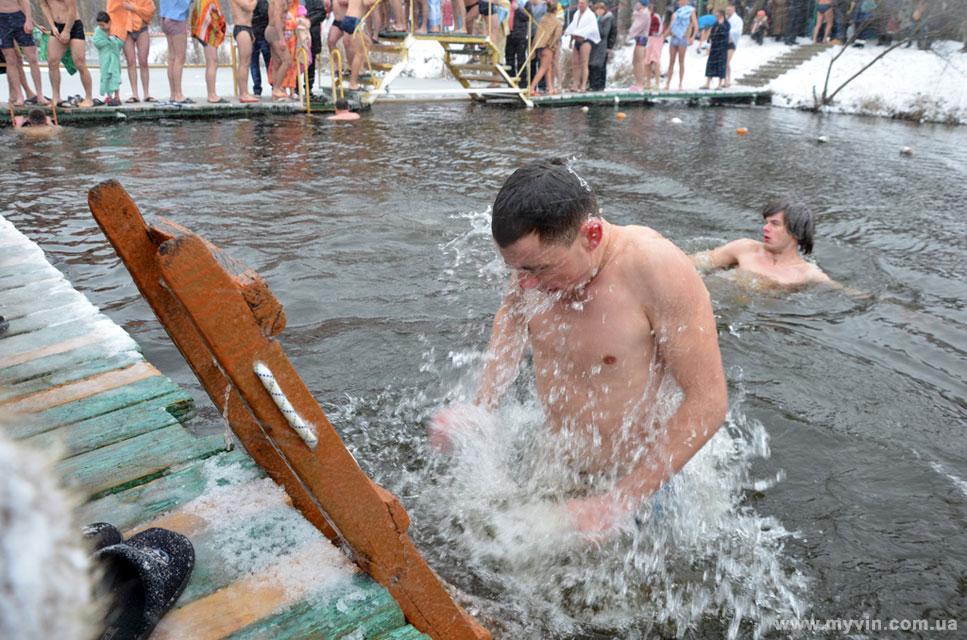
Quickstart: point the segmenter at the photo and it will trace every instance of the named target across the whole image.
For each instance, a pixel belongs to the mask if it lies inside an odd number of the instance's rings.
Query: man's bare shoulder
[[[804,271],[805,282],[812,283],[826,283],[831,282],[831,279],[816,263],[806,262],[807,267]]]
[[[726,244],[722,247],[729,247],[732,252],[737,255],[744,255],[757,252],[764,248],[763,242],[749,238],[741,238]]]
[[[623,261],[627,277],[632,278],[646,290],[657,294],[665,288],[679,284],[690,282],[693,276],[697,277],[693,264],[686,254],[675,244],[653,229],[642,226],[622,226],[622,250],[626,255]]]

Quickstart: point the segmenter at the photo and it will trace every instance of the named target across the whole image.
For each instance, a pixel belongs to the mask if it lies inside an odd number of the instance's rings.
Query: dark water
[[[581,612],[564,612],[579,623],[571,632],[552,632],[533,601],[506,585],[487,580],[437,524],[447,505],[426,504],[437,466],[426,461],[421,422],[474,368],[460,358],[484,345],[502,279],[487,237],[486,211],[503,179],[521,162],[551,154],[573,157],[612,222],[649,224],[690,252],[730,238],[759,234],[757,210],[769,196],[782,195],[810,204],[819,214],[815,259],[833,278],[869,296],[826,290],[786,294],[751,291],[720,275],[705,278],[714,300],[735,413],[766,428],[772,454],[751,463],[754,478],[782,478],[772,486],[743,492],[744,506],[792,531],[779,557],[786,570],[806,577],[805,614],[818,618],[957,619],[967,629],[967,286],[964,275],[967,258],[967,130],[851,117],[820,117],[781,109],[634,110],[620,123],[611,109],[518,111],[444,104],[380,106],[355,127],[303,119],[147,124],[68,130],[57,140],[33,145],[4,132],[5,168],[0,177],[0,212],[38,243],[81,290],[139,341],[149,359],[198,397],[201,431],[222,429],[219,418],[91,219],[85,191],[99,180],[118,177],[147,214],[164,214],[202,234],[260,272],[286,307],[290,325],[281,337],[289,355],[364,467],[401,497],[414,514],[413,534],[442,574],[466,592],[485,618],[516,618],[503,637],[640,637],[642,627],[626,616],[616,627],[582,626]],[[718,638],[728,623],[707,615],[692,624],[687,636]],[[912,158],[898,155],[901,145],[915,149]]]

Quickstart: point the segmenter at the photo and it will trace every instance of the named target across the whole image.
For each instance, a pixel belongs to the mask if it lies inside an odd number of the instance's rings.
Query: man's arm
[[[670,243],[661,268],[652,270],[652,291],[656,293],[652,320],[658,346],[658,357],[677,383],[684,397],[677,411],[664,426],[665,437],[656,443],[655,459],[642,461],[630,474],[618,483],[618,492],[636,504],[656,491],[682,468],[715,433],[724,421],[728,405],[726,384],[710,297],[699,275],[687,263],[686,256]]]
[[[464,432],[493,429],[495,425],[492,414],[497,408],[503,395],[516,378],[520,361],[527,343],[526,321],[521,311],[522,291],[514,281],[513,288],[505,297],[494,319],[491,336],[478,390],[472,404],[457,404],[446,407],[435,414],[428,428],[428,433],[431,446],[438,451],[449,451]]]
[[[24,33],[31,33],[33,29],[32,9],[30,0],[19,0],[19,5],[25,16],[25,22],[23,27]]]
[[[527,344],[527,333],[526,320],[522,312],[522,292],[516,281],[516,276],[511,291],[505,295],[501,305],[494,318],[490,340],[478,390],[474,400],[475,404],[489,411],[494,411],[498,406],[501,398],[517,377],[520,362]]]
[[[710,298],[699,275],[689,264],[686,256],[670,243],[663,242],[641,275],[647,298],[660,359],[685,396],[676,412],[661,428],[664,435],[630,472],[616,484],[615,490],[607,494],[568,502],[568,508],[579,530],[592,533],[608,531],[626,514],[636,509],[641,502],[657,491],[688,462],[715,433],[724,420],[727,409],[727,390]],[[650,423],[641,428],[651,429]]]
[[[702,271],[727,268],[737,265],[740,255],[756,247],[756,241],[749,239],[740,239],[728,243],[715,249],[694,254],[689,256],[695,267]]]

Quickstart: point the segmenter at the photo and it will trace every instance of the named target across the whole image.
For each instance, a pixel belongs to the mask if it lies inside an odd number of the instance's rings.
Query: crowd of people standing
[[[86,35],[75,0],[39,0],[43,23],[35,26],[29,0],[0,0],[0,52],[10,63],[6,67],[11,105],[48,104],[41,87],[40,59],[35,38],[45,39],[52,99],[62,108],[120,104],[121,58],[125,58],[130,92],[125,103],[153,102],[148,61],[151,42],[147,28],[156,21],[167,44],[168,101],[177,104],[193,103],[181,87],[189,35],[202,46],[208,103],[226,102],[216,91],[219,51],[230,26],[219,0],[149,0],[108,0],[97,16],[92,39],[100,60],[100,98],[95,97],[85,58]],[[634,0],[627,39],[634,44],[632,92],[660,87],[663,51],[668,48],[664,89],[684,88],[685,53],[695,40],[708,55],[705,89],[731,85],[731,61],[746,31],[760,45],[767,36],[793,44],[803,35],[817,41],[843,41],[849,32],[854,39],[876,25],[881,38],[897,29],[898,19],[891,19],[889,0],[698,0],[654,0]],[[618,1],[562,0],[450,0],[411,0],[414,26],[426,31],[485,32],[493,38],[505,32],[504,61],[510,74],[534,94],[561,92],[565,80],[571,93],[605,89],[608,64],[618,40]],[[370,12],[376,0],[227,0],[237,52],[233,73],[240,103],[257,102],[265,85],[271,85],[271,98],[280,101],[298,100],[300,74],[307,74],[310,92],[315,78],[315,63],[323,48],[323,39],[331,52],[341,45],[350,74],[349,89],[359,89],[359,77],[377,33],[404,29],[409,20],[401,0],[387,0]],[[85,95],[75,100],[61,97],[60,61],[78,71]],[[928,0],[916,0],[908,23],[917,29],[928,23]],[[807,33],[809,7],[815,11],[814,27]]]

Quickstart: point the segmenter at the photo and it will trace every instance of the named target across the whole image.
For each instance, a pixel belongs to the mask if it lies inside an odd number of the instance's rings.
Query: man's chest
[[[533,317],[528,327],[530,341],[536,363],[553,363],[556,370],[563,372],[594,374],[620,371],[631,364],[640,365],[643,359],[649,360],[654,351],[654,338],[651,323],[645,309],[619,295],[603,294],[583,303],[558,303]]]
[[[766,258],[754,254],[749,256],[744,256],[739,260],[738,267],[747,272],[764,277],[778,284],[786,285],[801,282],[804,275],[804,269],[802,265],[781,266],[773,264]]]

